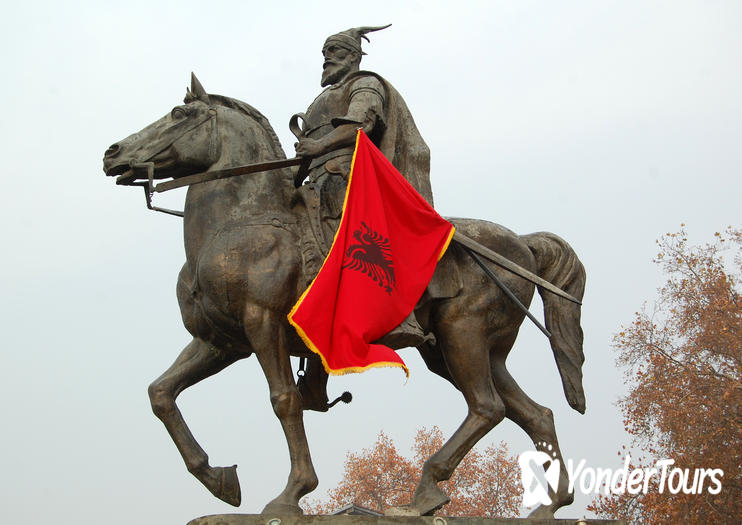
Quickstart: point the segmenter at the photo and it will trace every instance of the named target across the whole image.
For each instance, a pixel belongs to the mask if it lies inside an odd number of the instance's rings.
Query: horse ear
[[[191,87],[187,91],[186,100],[200,100],[206,103],[210,103],[209,97],[202,85],[193,72],[191,74]]]

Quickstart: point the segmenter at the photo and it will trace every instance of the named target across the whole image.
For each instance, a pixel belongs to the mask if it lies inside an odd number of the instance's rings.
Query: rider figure
[[[302,253],[309,278],[315,276],[330,248],[341,217],[344,198],[358,128],[362,128],[367,135],[420,194],[432,205],[433,201],[429,177],[429,149],[422,138],[402,97],[385,79],[375,73],[359,70],[362,55],[361,38],[368,40],[366,33],[383,29],[387,27],[357,27],[327,37],[322,50],[324,58],[321,86],[325,88],[310,105],[305,114],[295,115],[305,121],[295,146],[297,155],[312,158],[308,173],[308,181],[300,190],[308,211],[310,227],[304,234],[302,241]],[[413,313],[398,327],[378,341],[393,348],[416,347],[432,339],[432,335],[425,335],[416,320]],[[317,377],[313,370],[317,366],[310,366],[302,382],[305,389],[316,379],[326,383],[327,376]],[[326,396],[323,385],[314,393]]]

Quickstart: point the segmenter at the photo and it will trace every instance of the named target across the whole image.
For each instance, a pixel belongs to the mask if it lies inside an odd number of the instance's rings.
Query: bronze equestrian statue
[[[271,514],[300,514],[299,499],[318,486],[303,425],[304,403],[292,371],[290,356],[313,357],[286,319],[287,314],[306,287],[308,270],[304,250],[308,233],[318,235],[305,189],[295,188],[296,169],[284,168],[190,185],[183,214],[186,261],[177,279],[177,296],[184,324],[193,338],[170,367],[148,387],[153,411],[165,426],[191,473],[217,497],[237,507],[242,499],[235,466],[214,468],[190,431],[175,402],[181,391],[255,353],[268,383],[271,402],[287,439],[291,464],[287,485],[262,511]],[[449,502],[437,483],[448,479],[466,453],[506,416],[524,429],[540,451],[546,442],[562,465],[557,492],[551,494],[552,504],[534,509],[532,517],[551,517],[558,508],[573,502],[550,410],[529,399],[504,366],[525,315],[514,299],[528,306],[537,287],[498,265],[485,265],[512,294],[512,298],[488,280],[462,245],[451,243],[414,315],[422,330],[435,336],[416,347],[430,370],[448,380],[463,395],[469,409],[461,425],[439,451],[427,460],[408,512],[427,515]],[[104,172],[122,184],[133,184],[139,179],[182,179],[200,172],[213,173],[229,167],[286,159],[278,139],[266,118],[252,106],[232,98],[207,93],[194,76],[184,102],[144,129],[112,145],[104,155]],[[572,249],[559,237],[548,232],[520,236],[499,225],[477,219],[451,219],[458,231],[581,300],[584,290],[585,270]],[[580,306],[540,287],[552,347],[569,405],[583,413],[585,409],[581,367],[583,360]],[[296,147],[301,154],[314,156],[310,150],[312,111],[305,119],[305,140]],[[307,172],[314,185],[333,167],[317,163]]]

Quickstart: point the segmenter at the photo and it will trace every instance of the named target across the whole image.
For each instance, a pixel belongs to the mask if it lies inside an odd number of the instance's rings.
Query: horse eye
[[[175,107],[171,112],[171,117],[174,119],[182,118],[186,116],[186,113],[184,109],[180,107]]]

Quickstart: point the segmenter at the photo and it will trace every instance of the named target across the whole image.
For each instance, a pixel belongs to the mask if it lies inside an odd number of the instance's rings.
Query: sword
[[[469,248],[464,246],[464,249],[481,268],[489,278],[495,282],[501,289],[525,314],[546,336],[547,338],[551,338],[552,334],[534,317],[528,309],[513,293],[484,263],[476,253]]]
[[[501,255],[493,251],[461,233],[457,228],[452,239],[466,248],[481,255],[501,267],[551,292],[576,304],[581,305],[581,301],[547,281]]]

